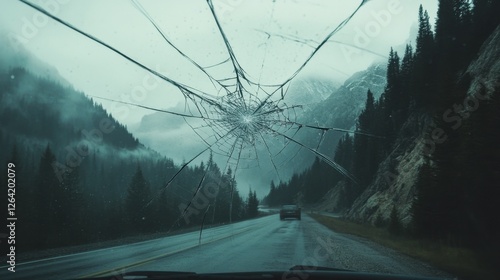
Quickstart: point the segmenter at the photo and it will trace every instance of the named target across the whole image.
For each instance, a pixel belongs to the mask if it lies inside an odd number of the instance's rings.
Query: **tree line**
[[[3,121],[0,125],[0,160],[5,167],[9,162],[15,164],[16,176],[16,204],[18,221],[16,230],[19,252],[96,242],[134,235],[161,232],[167,233],[183,228],[199,228],[202,223],[206,226],[240,220],[257,216],[258,201],[254,191],[246,201],[239,193],[233,171],[229,168],[222,170],[213,160],[212,155],[206,160],[197,165],[182,166],[144,146],[97,103],[72,89],[65,88],[48,79],[39,77],[22,68],[16,68],[0,75],[0,114]],[[108,133],[101,131],[98,141],[90,141],[83,133],[99,127],[104,119],[113,130]],[[1,200],[7,200],[7,184],[2,184]],[[1,172],[0,180],[7,182],[6,173]],[[7,219],[6,209],[2,209],[2,219]],[[97,138],[97,131],[91,137]]]
[[[482,45],[499,25],[500,1],[484,0],[440,0],[434,31],[427,12],[421,5],[418,14],[418,33],[415,46],[407,45],[402,57],[394,50],[390,49],[387,67],[387,84],[379,100],[374,100],[372,92],[368,91],[365,107],[357,121],[356,134],[345,134],[338,143],[334,159],[355,176],[357,182],[340,178],[334,178],[333,169],[323,169],[321,162],[317,160],[310,169],[277,186],[272,181],[267,199],[269,203],[290,200],[308,192],[318,192],[310,198],[309,202],[317,201],[341,179],[347,186],[343,195],[346,209],[373,182],[380,164],[395,148],[395,142],[408,147],[420,136],[438,141],[433,147],[433,152],[423,152],[424,161],[415,184],[416,193],[412,208],[412,222],[407,232],[419,237],[450,242],[480,250],[497,261],[495,253],[500,247],[499,236],[500,220],[495,207],[500,196],[498,167],[500,159],[500,133],[497,128],[500,117],[500,94],[498,86],[487,98],[486,85],[481,85],[477,94],[484,97],[477,105],[468,95],[472,77],[465,70],[477,56]],[[392,209],[390,227],[397,227],[399,217],[396,209]]]

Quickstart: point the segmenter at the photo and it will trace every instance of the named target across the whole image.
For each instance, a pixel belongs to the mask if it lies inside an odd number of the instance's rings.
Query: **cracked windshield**
[[[119,0],[0,0],[0,144],[1,180],[0,279],[128,279],[229,278],[293,280],[342,279],[499,279],[500,221],[497,207],[500,195],[500,129],[500,1],[490,0]]]

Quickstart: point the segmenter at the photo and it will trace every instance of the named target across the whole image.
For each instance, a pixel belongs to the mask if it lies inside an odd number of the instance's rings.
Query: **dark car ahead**
[[[280,220],[284,220],[286,218],[295,218],[299,220],[301,220],[301,208],[296,205],[283,205],[280,211]]]

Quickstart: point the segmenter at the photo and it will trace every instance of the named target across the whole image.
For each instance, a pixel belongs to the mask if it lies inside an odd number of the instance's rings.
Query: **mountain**
[[[104,192],[97,190],[99,176],[93,173],[111,169],[125,161],[132,163],[122,164],[126,174],[132,173],[135,168],[133,161],[147,159],[162,159],[160,155],[141,144],[126,128],[111,117],[101,106],[88,98],[82,93],[63,86],[54,81],[39,77],[23,68],[15,68],[6,73],[2,73],[0,77],[0,118],[3,120],[0,125],[0,142],[4,148],[0,153],[0,160],[6,161],[15,148],[24,162],[30,166],[31,172],[36,173],[39,163],[36,159],[40,157],[49,146],[55,156],[54,169],[59,180],[77,169],[87,181],[85,184],[89,192],[99,194],[108,200],[114,197],[122,197],[125,191],[117,185],[125,185],[129,175],[111,179],[113,187]],[[159,184],[163,179],[155,175],[153,180],[155,184]]]
[[[73,144],[77,145],[84,140],[88,142],[97,142],[120,149],[133,149],[142,147],[134,137],[120,124],[109,115],[103,108],[81,93],[44,78],[37,77],[23,68],[15,68],[2,75],[1,85],[2,89],[0,97],[1,102],[0,109],[2,119],[7,120],[1,124],[1,129],[8,133],[10,137],[34,140],[40,142],[49,142],[54,145]]]
[[[500,21],[497,16],[500,6],[496,1],[476,1],[472,7],[467,1],[440,1],[434,31],[426,11],[420,6],[416,46],[407,45],[403,55],[390,48],[387,65],[387,84],[379,97],[369,92],[361,112],[357,118],[357,127],[362,133],[344,135],[337,145],[334,160],[346,169],[343,176],[333,176],[328,162],[317,158],[311,166],[303,172],[294,174],[291,180],[272,185],[265,200],[272,206],[289,203],[308,204],[318,210],[336,212],[340,218],[367,227],[376,227],[396,240],[418,244],[426,251],[443,247],[470,253],[469,261],[478,263],[478,267],[457,265],[455,256],[439,254],[444,266],[467,279],[494,279],[498,275],[500,219],[497,213],[500,173],[497,168],[500,163],[500,132],[497,127],[500,119]]]
[[[375,98],[378,99],[383,91],[386,84],[386,67],[381,64],[374,64],[365,70],[357,72],[345,81],[343,85],[333,92],[322,102],[313,107],[308,111],[304,112],[302,119],[307,122],[324,126],[330,126],[346,128],[353,128],[356,120],[359,114],[364,107],[366,99],[366,94],[369,88],[373,93]]]
[[[385,87],[385,68],[380,65],[373,65],[365,70],[354,74],[340,86],[332,80],[313,78],[303,78],[292,82],[286,94],[284,101],[287,105],[303,105],[301,109],[294,111],[297,115],[295,120],[299,123],[329,127],[337,127],[345,129],[354,129],[356,120],[364,105],[368,89],[372,90],[378,98]],[[205,145],[184,121],[183,118],[158,112],[143,116],[142,120],[134,129],[135,134],[146,144],[162,153],[166,153],[172,156],[177,160],[188,160],[190,155],[202,150]],[[266,193],[270,180],[286,180],[296,171],[301,171],[308,167],[313,161],[315,156],[309,151],[300,148],[291,142],[288,148],[271,162],[266,146],[262,143],[256,146],[256,150],[259,155],[259,164],[258,168],[239,169],[237,179],[245,185],[250,185]],[[320,131],[303,128],[293,138],[309,147],[316,148],[320,139]],[[326,132],[320,147],[320,151],[332,156],[338,141],[343,134],[338,132]],[[283,140],[276,137],[270,137],[266,140],[268,147],[283,147]],[[221,165],[225,165],[227,158],[214,155],[214,159]],[[183,107],[180,104],[171,110],[183,112]],[[189,124],[196,126],[203,125],[203,123],[189,120]],[[191,133],[193,137],[186,137],[187,133]],[[279,172],[276,172],[273,165],[277,166]],[[180,137],[184,141],[179,141]],[[267,170],[263,174],[262,170]]]
[[[0,41],[5,42],[9,42],[12,44],[0,44],[0,61],[2,62],[0,65],[0,72],[6,72],[17,67],[28,69],[33,73],[37,73],[37,76],[50,79],[65,87],[71,87],[70,83],[60,75],[58,71],[55,67],[44,62],[29,52],[19,43],[12,43],[6,34],[0,32]]]
[[[288,104],[296,105],[294,104],[304,105],[307,107],[314,106],[322,102],[326,99],[342,85],[332,80],[315,78],[316,77],[306,77],[301,79],[293,80],[291,83],[285,98],[285,102]]]
[[[0,181],[11,183],[1,185],[0,199],[14,201],[21,206],[12,213],[23,222],[16,225],[17,237],[24,242],[16,246],[20,253],[97,242],[104,240],[162,232],[166,233],[181,228],[222,223],[254,217],[255,211],[242,199],[231,171],[219,168],[211,153],[200,155],[198,163],[176,164],[170,157],[175,151],[175,147],[162,155],[141,142],[99,104],[81,92],[77,91],[59,75],[56,69],[20,47],[14,50],[7,45],[0,45],[0,147],[0,161],[16,179],[6,173],[0,173]],[[170,133],[183,122],[182,118],[170,119],[166,122],[154,115],[145,117],[145,122],[151,125],[147,130],[158,137],[163,132]],[[0,250],[7,250],[7,243],[2,236],[0,242]],[[7,210],[0,215],[3,220],[7,219]],[[9,189],[15,183],[15,194]]]
[[[471,226],[491,227],[492,221],[498,221],[498,217],[491,217],[488,210],[488,197],[499,197],[496,185],[498,174],[490,168],[498,165],[499,151],[495,143],[500,136],[493,126],[498,120],[498,100],[500,68],[500,27],[497,26],[480,48],[472,40],[477,34],[470,34],[463,45],[443,41],[452,40],[446,32],[433,35],[427,19],[421,9],[416,52],[408,45],[402,58],[391,48],[387,67],[387,87],[383,84],[384,77],[369,74],[376,72],[376,66],[367,74],[359,73],[350,78],[339,90],[309,112],[303,115],[316,125],[353,127],[354,123],[339,122],[355,119],[363,130],[378,136],[363,135],[345,136],[340,142],[343,148],[335,152],[335,159],[354,175],[355,180],[345,178],[341,181],[333,177],[332,184],[319,203],[318,209],[337,212],[344,211],[345,217],[359,222],[373,224],[388,223],[394,217],[407,230],[412,230],[417,215],[422,223],[418,225],[425,230],[427,223],[432,223],[444,235],[454,233],[464,241],[474,234],[464,229],[465,220]],[[320,161],[301,174],[295,174],[296,179],[278,187],[304,193],[316,187],[313,174],[320,174],[323,167]],[[431,218],[428,211],[434,211],[447,219]],[[374,94],[366,100],[367,83]],[[482,29],[481,22],[475,28]],[[427,231],[428,236],[436,233]],[[321,176],[328,177],[328,171]],[[343,112],[339,107],[348,109]],[[358,94],[353,94],[359,87]]]
[[[425,161],[426,155],[431,148],[426,129],[437,125],[435,120],[425,113],[420,112],[412,115],[406,122],[402,130],[414,130],[415,124],[423,128],[415,139],[411,141],[403,137],[399,138],[390,154],[380,165],[376,177],[373,182],[355,201],[351,209],[346,213],[346,217],[359,221],[374,223],[378,216],[385,220],[389,220],[390,213],[394,204],[398,210],[402,223],[406,226],[411,220],[411,205],[417,193],[416,184],[419,173]],[[477,103],[477,108],[469,113],[479,115],[482,106],[486,107],[486,102],[499,96],[493,97],[493,95],[500,90],[498,79],[500,75],[500,25],[484,44],[477,56],[467,68],[462,77],[466,80],[466,95],[463,102]],[[466,129],[459,125],[456,129]],[[491,120],[479,120],[482,122]],[[454,121],[459,120],[455,117]]]
[[[24,68],[17,67],[0,74],[0,145],[5,148],[0,150],[0,162],[15,171],[16,199],[20,206],[14,215],[24,222],[16,226],[19,239],[26,240],[18,246],[22,252],[89,243],[144,233],[167,232],[175,227],[186,227],[200,224],[204,215],[197,215],[202,211],[210,217],[206,224],[240,220],[251,216],[245,209],[245,204],[237,189],[230,190],[237,185],[232,180],[231,169],[225,175],[210,156],[207,164],[183,166],[175,165],[174,161],[145,146],[98,104],[84,94],[48,78],[39,76]],[[211,192],[206,204],[189,207],[202,177],[205,184],[217,185],[215,196]],[[1,199],[7,200],[7,184],[3,184]],[[228,211],[230,199],[233,199],[232,212]],[[7,176],[5,172],[0,179],[7,182]],[[184,211],[188,211],[183,220],[179,218]],[[1,246],[2,251],[7,243],[2,241]],[[207,208],[209,203],[218,207]],[[3,212],[2,218],[6,219],[7,212]]]
[[[380,64],[374,64],[365,70],[357,72],[345,81],[344,84],[334,91],[323,101],[313,106],[306,108],[298,118],[301,123],[326,127],[332,127],[351,130],[355,129],[357,118],[364,107],[366,100],[367,91],[371,90],[374,95],[374,98],[378,99],[383,91],[386,84],[386,67]],[[329,132],[326,133],[319,151],[333,158],[334,152],[338,141],[343,134],[338,132]],[[317,136],[318,131],[314,131],[313,133],[302,136],[301,140],[305,141],[313,147],[319,142],[319,138],[309,136]]]

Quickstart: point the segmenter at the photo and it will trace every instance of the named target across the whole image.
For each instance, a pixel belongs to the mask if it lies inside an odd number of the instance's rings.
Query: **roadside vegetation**
[[[347,170],[356,180],[335,174],[326,162],[317,159],[310,168],[284,182],[271,182],[270,191],[264,201],[272,206],[294,201],[312,205],[330,198],[332,212],[346,212],[348,217],[367,224],[362,226],[326,217],[318,219],[338,231],[359,235],[423,260],[468,279],[487,278],[495,271],[498,280],[500,257],[500,220],[497,207],[500,195],[498,166],[500,157],[498,124],[500,120],[500,88],[498,84],[498,67],[489,66],[498,61],[500,1],[480,0],[439,0],[436,20],[433,25],[426,10],[421,6],[418,12],[418,32],[414,45],[407,45],[403,56],[391,48],[388,54],[386,87],[378,100],[368,89],[365,106],[357,120],[357,134],[345,134],[338,143],[330,143],[335,147],[334,162]],[[401,172],[403,153],[414,149],[415,143],[423,141],[425,147],[415,157],[419,163],[410,168],[418,173],[403,183],[406,175]],[[363,208],[374,193],[384,193],[394,208],[381,207],[381,202],[374,200],[367,211],[355,211]],[[396,187],[405,193],[389,193]],[[383,219],[374,215],[384,212]],[[407,183],[408,189],[399,188]],[[386,174],[394,174],[392,179]],[[402,179],[399,183],[394,178]]]
[[[496,279],[500,272],[497,268],[487,260],[485,260],[483,254],[472,249],[463,247],[453,243],[452,241],[441,240],[419,239],[403,232],[391,232],[390,227],[377,227],[365,224],[360,224],[338,218],[316,214],[310,214],[315,220],[336,232],[350,234],[370,240],[386,247],[391,248],[411,257],[421,260],[458,277],[461,279]]]

